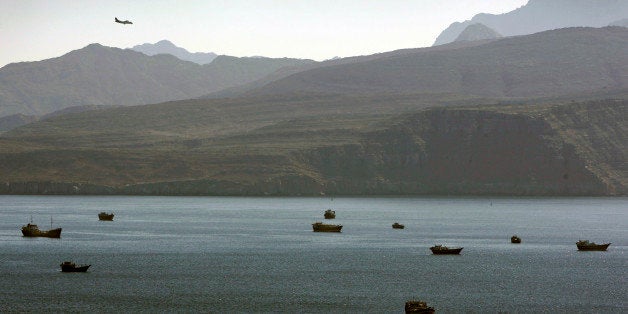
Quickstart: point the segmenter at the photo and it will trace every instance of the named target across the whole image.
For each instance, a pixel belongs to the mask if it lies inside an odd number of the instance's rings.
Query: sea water
[[[0,196],[0,312],[178,312],[235,313],[402,313],[406,300],[424,300],[439,313],[473,312],[478,313],[523,313],[532,312],[563,313],[628,313],[628,198],[447,198],[443,197],[297,198],[196,197]],[[20,227],[31,220],[43,230],[51,227],[63,227],[61,239],[22,237]],[[344,225],[341,233],[313,233],[311,223],[322,220],[326,208],[336,210],[337,218],[326,222]],[[575,243],[580,239],[612,243],[607,252],[578,252]],[[92,265],[86,273],[61,273],[59,264],[66,260]],[[460,255],[432,255],[428,248],[435,244],[464,247]],[[116,213],[113,221],[98,221],[97,214],[102,211]],[[510,237],[515,234],[522,238],[522,244],[510,244]],[[403,223],[406,229],[392,229],[393,222]]]

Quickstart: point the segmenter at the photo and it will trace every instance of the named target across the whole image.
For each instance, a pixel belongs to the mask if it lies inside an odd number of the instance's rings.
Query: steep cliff
[[[492,110],[460,109],[433,109],[404,119],[391,128],[368,135],[360,144],[314,150],[298,156],[327,178],[328,192],[340,194],[448,194],[561,195],[601,195],[626,193],[625,171],[620,164],[608,165],[614,161],[625,160],[626,145],[620,141],[601,143],[593,136],[581,138],[582,133],[596,132],[598,124],[588,127],[573,139],[567,138],[564,134],[572,134],[571,130],[556,122],[561,110],[535,113],[505,113]],[[587,144],[604,146],[605,156],[592,156]],[[574,117],[564,112],[558,120],[564,121]],[[590,166],[598,162],[598,169],[610,168],[606,172],[596,171]]]

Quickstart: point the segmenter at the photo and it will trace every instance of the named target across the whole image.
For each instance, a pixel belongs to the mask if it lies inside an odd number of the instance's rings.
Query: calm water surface
[[[332,313],[403,313],[404,301],[411,299],[425,300],[440,313],[472,312],[628,313],[628,198],[334,198],[142,197],[96,197],[0,196],[0,312],[179,312],[230,313],[245,312]],[[43,229],[49,229],[52,216],[54,227],[63,227],[62,239],[23,238],[19,229],[31,219]],[[336,209],[337,218],[331,221],[344,226],[341,234],[311,232],[311,222],[322,221],[325,208]],[[578,252],[574,243],[580,239],[613,243],[607,252]],[[59,265],[64,259],[92,265],[87,273],[66,274],[59,271]],[[460,256],[433,256],[428,248],[435,244],[465,247]],[[98,221],[97,213],[110,210],[116,214],[113,222]],[[523,239],[523,244],[510,244],[509,239],[515,233]],[[391,229],[393,221],[405,224],[404,230]]]

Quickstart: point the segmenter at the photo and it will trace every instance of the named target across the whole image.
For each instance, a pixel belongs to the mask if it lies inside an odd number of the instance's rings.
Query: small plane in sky
[[[131,21],[127,20],[119,20],[116,16],[115,18],[115,22],[122,24],[134,24]]]

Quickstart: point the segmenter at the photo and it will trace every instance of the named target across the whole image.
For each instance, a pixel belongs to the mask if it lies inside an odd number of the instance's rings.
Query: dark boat
[[[611,243],[599,244],[593,243],[595,242],[590,242],[587,240],[578,240],[580,241],[576,242],[578,250],[583,251],[606,251],[608,247]]]
[[[56,238],[60,238],[62,228],[59,228],[47,230],[40,230],[36,224],[32,224],[32,220],[31,222],[23,226],[21,230],[24,237],[41,237]],[[52,226],[52,218],[51,220],[51,228]]]
[[[511,243],[521,243],[521,238],[517,237],[519,236],[513,235],[511,238]]]
[[[114,217],[114,215],[115,214],[111,213],[102,212],[98,214],[98,216],[99,220],[104,221],[112,221]]]
[[[403,229],[406,227],[402,224],[400,224],[396,222],[392,224],[392,228],[397,229]]]
[[[461,250],[463,249],[462,247],[452,248],[440,245],[436,245],[432,247],[429,247],[433,254],[441,255],[444,254],[460,254]]]
[[[432,307],[428,307],[426,302],[422,301],[418,301],[410,300],[412,301],[407,301],[405,304],[405,313],[435,313],[435,309]]]
[[[313,230],[315,232],[341,232],[342,226],[343,225],[339,225],[325,224],[321,222],[316,222],[312,224]]]
[[[78,265],[70,261],[64,261],[61,265],[60,263],[61,271],[64,272],[86,272],[87,270],[91,265]]]
[[[334,219],[336,215],[335,213],[336,212],[330,209],[327,209],[324,213],[324,218],[327,219]]]

